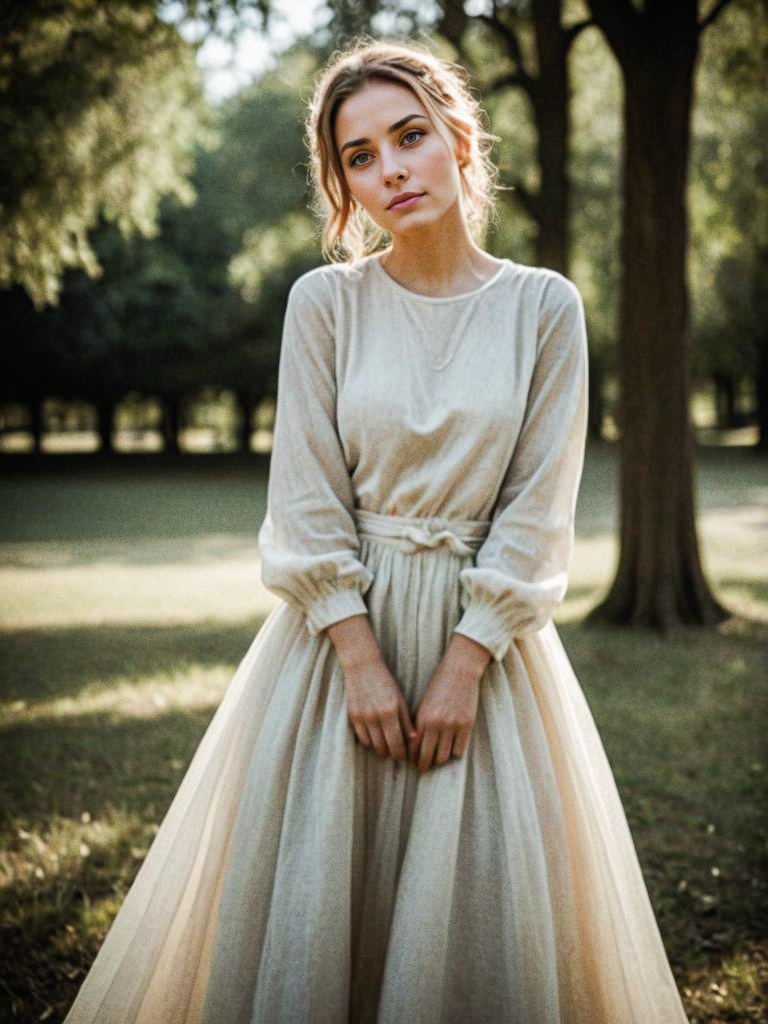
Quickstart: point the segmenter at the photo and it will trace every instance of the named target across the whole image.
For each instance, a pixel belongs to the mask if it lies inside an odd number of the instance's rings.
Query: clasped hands
[[[355,615],[329,626],[328,633],[336,648],[345,678],[349,719],[357,739],[363,746],[397,762],[411,761],[422,774],[434,766],[444,765],[451,757],[463,757],[477,713],[480,679],[490,659],[489,649],[467,637],[454,632],[443,656],[429,680],[422,700],[413,718],[399,686],[385,662],[371,629],[367,615]]]

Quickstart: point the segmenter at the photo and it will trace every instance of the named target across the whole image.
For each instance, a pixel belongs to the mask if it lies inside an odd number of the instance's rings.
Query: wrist
[[[382,663],[383,659],[380,649],[374,635],[367,615],[355,615],[339,621],[328,627],[327,632],[334,645],[339,662],[345,672],[361,669]]]
[[[459,633],[453,633],[446,652],[453,662],[460,666],[461,673],[478,683],[486,669],[492,659],[492,655],[488,648],[471,638]]]

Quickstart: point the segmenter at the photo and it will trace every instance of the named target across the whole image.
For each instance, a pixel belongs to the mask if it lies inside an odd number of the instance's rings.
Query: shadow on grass
[[[54,1014],[44,1019],[62,1020],[148,850],[218,704],[218,700],[209,707],[186,711],[172,710],[144,720],[116,720],[113,715],[84,715],[64,721],[50,719],[4,728],[0,759],[0,771],[3,813],[1,827],[4,867],[22,873],[0,889],[0,919],[2,923],[0,974],[5,981],[0,994],[0,1021],[38,1020],[49,1006]]]
[[[79,820],[85,812],[92,821],[104,820],[119,808],[121,814],[157,823],[165,813],[200,740],[221,701],[222,693],[205,706],[188,709],[167,709],[142,718],[122,717],[113,713],[98,712],[61,720],[52,717],[4,726],[1,755],[4,832],[21,821],[25,828],[43,830],[50,818]],[[3,835],[5,849],[18,848],[17,836]]]
[[[7,701],[24,700],[28,706],[42,701],[64,697],[75,697],[90,687],[108,689],[116,680],[128,682],[166,674],[177,676],[192,666],[214,666],[239,662],[262,625],[262,619],[239,624],[203,623],[168,625],[153,627],[143,625],[108,625],[46,628],[10,631],[0,634],[0,699]]]
[[[768,629],[751,628],[746,635],[695,634],[664,641],[655,636],[568,625],[558,628],[594,714],[612,764],[665,945],[680,985],[690,985],[702,1007],[711,1005],[713,979],[723,977],[722,965],[744,956],[764,941],[766,911],[765,862],[765,765],[756,760],[762,741],[766,693],[758,672],[768,638]],[[36,1019],[51,1005],[51,1019],[62,1019],[131,883],[221,698],[216,696],[207,707],[157,712],[150,718],[130,718],[100,712],[64,718],[51,717],[4,727],[0,761],[3,815],[0,831],[7,861],[36,860],[46,868],[44,877],[27,875],[0,893],[0,914],[4,922],[0,971],[10,980],[5,994],[19,1015],[2,1019]],[[45,857],[57,842],[69,842],[70,851],[52,872]],[[189,637],[177,635],[177,658],[188,651]],[[229,678],[235,665],[228,659],[221,678]],[[88,856],[77,856],[78,844],[86,840]],[[722,1020],[760,1020],[759,1016],[731,1016]],[[703,1011],[691,1020],[715,1021]]]
[[[263,460],[231,461],[201,460],[124,462],[120,459],[100,461],[93,465],[82,459],[63,465],[56,457],[25,470],[21,466],[14,471],[12,462],[0,483],[0,536],[5,544],[137,540],[144,542],[165,538],[174,542],[189,536],[230,533],[255,537],[265,512],[268,463]]]

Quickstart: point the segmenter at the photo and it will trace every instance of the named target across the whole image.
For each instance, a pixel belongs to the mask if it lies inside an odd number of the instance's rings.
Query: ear
[[[470,145],[468,140],[464,136],[458,137],[457,135],[455,151],[456,158],[459,168],[463,170],[469,162],[470,156]]]

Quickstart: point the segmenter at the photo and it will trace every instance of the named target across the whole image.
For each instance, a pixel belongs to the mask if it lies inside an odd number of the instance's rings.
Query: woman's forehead
[[[428,112],[413,91],[403,84],[382,80],[371,80],[351,96],[342,101],[337,111],[335,121],[335,138],[339,147],[359,137],[369,137],[387,134],[394,124],[411,113],[428,117]]]

